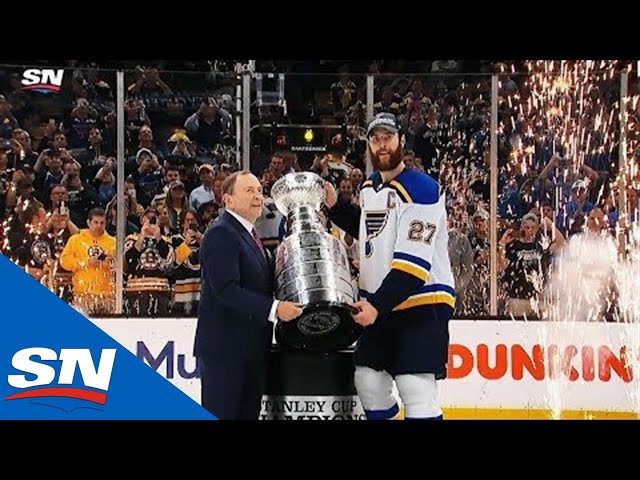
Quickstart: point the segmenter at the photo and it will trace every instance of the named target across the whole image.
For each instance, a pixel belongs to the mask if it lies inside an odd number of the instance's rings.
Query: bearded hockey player
[[[437,381],[446,378],[449,338],[449,322],[453,315],[455,305],[453,276],[448,253],[448,239],[445,197],[436,181],[424,172],[407,168],[402,159],[404,142],[396,117],[388,113],[379,113],[369,124],[367,134],[369,154],[375,171],[362,185],[359,207],[350,203],[338,203],[334,187],[326,183],[326,202],[333,222],[360,241],[360,300],[353,305],[360,311],[354,315],[355,321],[366,328],[357,344],[354,357],[355,369],[355,385],[368,419],[392,419],[398,415],[399,407],[393,390],[394,384],[405,411],[405,419],[443,419],[437,396]]]

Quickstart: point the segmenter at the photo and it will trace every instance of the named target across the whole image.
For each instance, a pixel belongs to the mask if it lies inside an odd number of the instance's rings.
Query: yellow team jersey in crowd
[[[97,238],[92,236],[88,229],[83,229],[78,233],[71,236],[60,257],[60,265],[73,273],[73,289],[74,295],[106,295],[113,296],[115,292],[115,281],[112,269],[115,265],[110,265],[105,261],[98,267],[89,266],[89,258],[100,258],[103,254],[108,256],[115,257],[116,251],[116,238],[106,233]]]

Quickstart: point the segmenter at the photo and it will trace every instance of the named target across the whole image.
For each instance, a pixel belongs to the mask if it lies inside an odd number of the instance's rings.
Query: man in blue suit
[[[283,321],[290,321],[302,313],[301,305],[291,302],[274,300],[274,264],[261,244],[253,225],[262,213],[263,201],[262,187],[257,177],[247,170],[231,174],[225,180],[222,188],[225,213],[206,231],[200,251],[202,286],[193,354],[198,358],[201,374],[201,405],[219,419],[258,419],[265,385],[267,359],[272,339],[273,325],[277,318]]]

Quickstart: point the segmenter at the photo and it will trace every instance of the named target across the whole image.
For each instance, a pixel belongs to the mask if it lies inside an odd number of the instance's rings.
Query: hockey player
[[[355,321],[366,328],[358,342],[354,356],[355,370],[355,385],[368,419],[392,419],[398,415],[399,409],[393,390],[394,381],[401,402],[405,409],[405,419],[443,419],[437,396],[437,381],[446,377],[449,337],[448,324],[453,315],[455,303],[453,276],[449,258],[445,197],[434,179],[420,171],[404,168],[403,157],[404,136],[400,136],[397,118],[389,113],[379,113],[368,125],[367,133],[369,154],[375,171],[362,186],[359,208],[351,203],[338,203],[334,187],[326,182],[326,202],[333,222],[360,241],[360,300],[353,305],[360,311],[354,315]]]

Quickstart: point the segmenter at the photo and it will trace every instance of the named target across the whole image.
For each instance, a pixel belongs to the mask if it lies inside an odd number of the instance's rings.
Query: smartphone
[[[157,218],[158,217],[154,216],[150,218],[149,223],[152,225],[156,225],[157,223]]]

